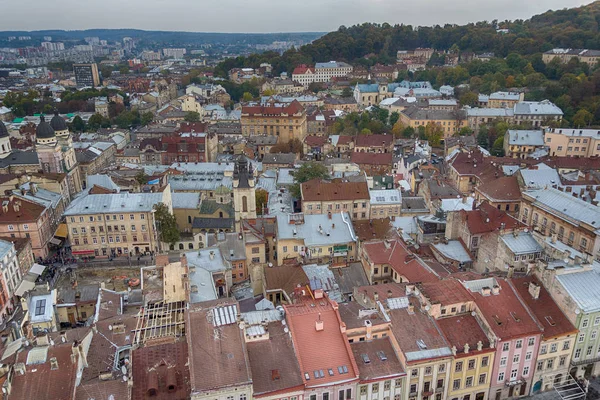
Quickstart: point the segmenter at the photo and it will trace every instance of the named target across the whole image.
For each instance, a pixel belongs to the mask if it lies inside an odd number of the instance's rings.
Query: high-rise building
[[[77,87],[83,87],[88,86],[95,87],[100,85],[100,81],[97,64],[93,63],[91,64],[75,64],[73,65]]]

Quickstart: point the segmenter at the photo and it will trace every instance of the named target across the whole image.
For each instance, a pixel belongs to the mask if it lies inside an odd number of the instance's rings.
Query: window
[[[455,372],[458,372],[462,371],[463,367],[463,363],[462,361],[455,363]]]
[[[592,346],[588,346],[586,353],[586,356],[590,356],[592,354],[593,348]]]
[[[130,220],[134,220],[135,218],[134,214],[130,214],[129,218],[130,216]]]
[[[282,248],[283,252],[287,252],[288,250],[287,246],[283,246],[283,250]]]
[[[518,349],[522,348],[523,342],[523,341],[524,340],[520,339],[516,341],[516,348]]]
[[[461,380],[459,379],[457,379],[453,381],[453,390],[459,390],[461,385]]]
[[[425,375],[431,375],[432,373],[432,368],[431,366],[427,366],[426,368],[425,366]]]
[[[372,393],[378,393],[379,391],[379,384],[377,383],[373,383],[372,386]]]
[[[541,371],[543,370],[544,362],[542,361],[538,361],[537,366],[537,371]]]
[[[527,352],[525,356],[525,360],[527,361],[531,360],[532,356],[532,352],[530,351],[528,352]]]
[[[528,341],[528,346],[533,346],[535,343],[535,338],[531,337],[533,338],[529,338]]]
[[[124,220],[124,215],[119,215],[119,220]]]
[[[73,234],[77,234],[78,233],[77,228],[72,228],[72,232]],[[9,225],[9,230],[10,228],[10,227],[13,225]]]
[[[566,358],[568,357],[564,356],[561,356],[559,359],[559,366],[564,366],[566,362]]]
[[[444,379],[439,379],[437,380],[437,384],[436,388],[443,388],[444,386]]]
[[[473,383],[473,377],[467,377],[465,381],[465,387],[472,387]]]
[[[311,394],[310,396],[310,400],[316,400],[317,397],[316,394]]]
[[[401,388],[402,383],[402,379],[395,379],[395,383],[394,383],[397,390],[400,386]]]
[[[547,353],[547,345],[542,345],[540,348],[540,354],[543,355]]]
[[[322,394],[322,400],[329,400],[329,394],[330,393],[326,392]]]
[[[366,395],[368,391],[368,386],[366,385],[362,385],[360,388],[360,395]]]
[[[45,311],[46,301],[46,299],[41,299],[36,301],[35,312],[35,314],[36,316],[43,315]]]
[[[481,385],[482,385],[486,383],[486,374],[481,374],[479,375],[478,384]]]
[[[506,366],[507,362],[507,357],[502,357],[500,360],[500,364],[498,364],[502,367]]]
[[[440,364],[438,367],[438,373],[445,373],[445,366],[447,365],[443,364]]]
[[[481,366],[483,367],[487,367],[489,363],[489,358],[490,357],[486,356],[481,359]]]
[[[503,348],[502,351],[504,352],[509,351],[510,346],[511,345],[507,342],[503,344]]]
[[[581,355],[581,349],[579,348],[578,350],[577,348],[574,354],[574,357],[572,358],[577,359],[579,359]]]
[[[411,372],[411,377],[413,377],[413,378],[418,376],[418,369],[412,369]]]
[[[500,372],[498,375],[498,382],[500,382],[504,381],[505,375],[505,373],[504,372]]]
[[[410,387],[410,393],[417,393],[417,385],[415,384],[411,384]]]
[[[391,387],[391,382],[392,381],[388,380],[384,382],[384,391],[389,391]]]
[[[579,343],[584,342],[585,338],[585,333],[580,333],[578,337],[578,341]]]
[[[513,363],[518,363],[520,360],[520,354],[514,354],[513,359]]]
[[[570,346],[570,341],[566,340],[563,344],[563,350],[569,350]]]
[[[141,214],[140,217],[143,221],[145,218],[145,214]]]
[[[523,376],[527,376],[529,373],[529,366],[525,366],[523,370]]]
[[[475,368],[475,359],[472,359],[468,361],[468,369],[471,370]]]
[[[554,358],[550,359],[548,359],[547,362],[547,369],[551,369],[553,368]]]
[[[513,380],[517,378],[518,370],[516,369],[512,369],[510,376],[510,379]]]
[[[591,339],[596,339],[597,335],[597,330],[593,330],[595,331],[592,331],[591,335]]]
[[[594,322],[594,326],[596,326],[600,324],[600,316],[596,316],[598,317],[595,317]]]

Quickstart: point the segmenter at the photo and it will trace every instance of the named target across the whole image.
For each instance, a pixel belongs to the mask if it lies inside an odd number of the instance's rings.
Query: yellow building
[[[468,126],[466,115],[464,111],[460,110],[439,110],[423,109],[416,107],[410,107],[400,112],[400,119],[404,125],[417,129],[421,126],[425,127],[429,124],[436,124],[441,128],[444,138],[453,136],[455,133],[459,132],[461,128]]]
[[[591,67],[595,67],[600,59],[600,51],[596,50],[580,49],[568,49],[556,48],[546,52],[542,54],[542,61],[547,64],[556,58],[563,63],[568,63],[570,59],[575,58],[579,59],[579,61],[587,64]]]
[[[171,215],[173,211],[170,188],[168,185],[162,192],[154,193],[125,193],[103,194],[88,194],[75,201],[66,209],[64,214],[68,229],[73,255],[78,256],[85,256],[108,257],[147,254],[160,251],[162,247],[159,243],[154,210],[154,206],[159,203],[164,203]]]
[[[514,158],[525,159],[532,155],[535,151],[544,147],[544,134],[542,130],[507,130],[504,136],[504,140],[503,147],[504,145],[505,156]]]
[[[303,141],[307,133],[307,123],[306,112],[300,103],[296,99],[290,103],[282,106],[274,104],[266,105],[261,105],[243,106],[242,109],[241,119],[242,135],[246,136],[268,135],[277,137],[279,142],[288,142],[289,140],[296,139]]]
[[[593,157],[600,156],[600,136],[597,129],[579,129],[557,128],[553,128],[545,130],[544,143],[549,149],[549,155],[563,157]]]
[[[511,108],[519,102],[524,101],[524,93],[502,92],[494,92],[489,95],[487,106],[489,108]]]
[[[277,264],[281,265],[285,259],[291,258],[314,262],[344,263],[348,261],[354,261],[356,256],[357,240],[348,213],[309,215],[299,214],[277,215]]]

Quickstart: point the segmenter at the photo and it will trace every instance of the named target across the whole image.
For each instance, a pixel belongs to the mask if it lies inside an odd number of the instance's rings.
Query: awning
[[[50,238],[50,243],[51,243],[58,246],[62,243],[62,240],[55,237],[51,239]]]
[[[75,255],[82,255],[91,254],[95,254],[95,251],[93,250],[82,250],[80,251],[72,251],[72,254]]]
[[[57,229],[57,230],[54,236],[57,237],[63,238],[67,238],[68,234],[67,225],[63,223],[61,223]]]

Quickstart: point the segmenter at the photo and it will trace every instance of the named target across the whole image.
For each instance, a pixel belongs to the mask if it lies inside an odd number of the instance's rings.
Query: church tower
[[[0,121],[0,158],[3,158],[7,156],[11,151],[11,147],[9,135],[8,131],[6,127],[2,121]]]
[[[67,180],[69,188],[69,193],[71,197],[80,192],[82,188],[80,172],[72,142],[71,136],[65,121],[56,111],[50,123],[46,122],[44,116],[40,116],[40,123],[36,129],[36,149],[43,172],[48,173],[63,173],[67,175]]]
[[[233,176],[233,184],[234,204],[236,225],[239,226],[240,219],[254,219],[257,217],[256,210],[255,185],[255,179],[252,164],[242,155],[240,155],[235,162]]]

